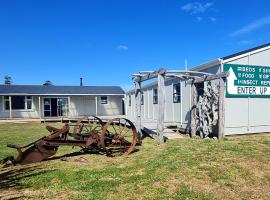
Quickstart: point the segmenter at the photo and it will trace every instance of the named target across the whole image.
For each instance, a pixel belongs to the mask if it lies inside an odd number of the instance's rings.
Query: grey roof
[[[0,85],[0,94],[21,94],[42,95],[73,95],[71,94],[77,95],[98,94],[103,95],[101,94],[123,95],[125,94],[124,90],[121,87],[117,86],[63,86],[45,85],[47,86],[41,85]]]
[[[191,68],[191,70],[201,70],[203,68],[215,65],[220,63],[220,59],[225,61],[225,60],[236,57],[237,56],[244,54],[260,49],[270,46],[270,43],[265,43],[267,44],[263,44],[259,46],[258,46],[248,49],[234,53],[220,58],[215,60],[209,61],[211,62],[204,63],[202,64]]]
[[[232,58],[242,54],[248,53],[254,51],[265,47],[270,46],[270,43],[265,43],[267,44],[263,44],[259,46],[253,47],[255,48],[252,48],[242,51],[229,55],[222,58],[224,60]]]

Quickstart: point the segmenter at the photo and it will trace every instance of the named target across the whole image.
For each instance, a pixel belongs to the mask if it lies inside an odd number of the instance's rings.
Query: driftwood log
[[[213,134],[214,127],[216,127],[218,123],[218,116],[219,108],[218,110],[219,102],[219,90],[217,85],[210,82],[208,82],[203,94],[204,95],[198,96],[198,100],[196,106],[196,113],[195,120],[196,130],[196,134],[197,134],[202,138],[208,137]]]

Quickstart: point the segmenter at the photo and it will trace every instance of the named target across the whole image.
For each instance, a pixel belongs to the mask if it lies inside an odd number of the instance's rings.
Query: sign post
[[[232,98],[235,97],[239,98],[244,97],[252,97],[261,98],[270,97],[270,67],[264,66],[245,65],[235,64],[224,64],[224,72],[228,72],[229,74],[227,78],[226,91],[226,97]]]

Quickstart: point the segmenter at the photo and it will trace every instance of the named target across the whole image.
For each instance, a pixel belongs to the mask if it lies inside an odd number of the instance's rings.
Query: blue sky
[[[171,69],[183,69],[186,58],[190,67],[242,50],[262,44],[270,42],[270,1],[258,0],[254,3],[242,0],[191,1],[177,0],[77,0],[32,0],[0,0],[0,81],[3,82],[4,75],[11,75],[14,84],[41,84],[46,80],[50,80],[57,85],[78,85],[80,76],[84,78],[84,85],[119,85],[128,88],[132,85],[131,74],[141,70],[151,70],[163,67]]]

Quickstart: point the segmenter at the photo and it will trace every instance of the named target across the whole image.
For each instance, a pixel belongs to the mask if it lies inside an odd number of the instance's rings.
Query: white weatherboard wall
[[[179,78],[169,78],[171,79],[166,79],[165,84],[165,123],[168,125],[175,125],[180,126],[181,124],[181,102],[179,103],[173,103],[173,84],[181,82]],[[157,88],[157,83],[153,83],[145,86],[142,86],[142,90],[144,97],[144,102],[142,106],[141,104],[141,114],[142,120],[157,120],[158,112],[158,104],[153,104],[153,90]],[[128,93],[127,93],[125,102],[127,103],[126,110],[127,108],[126,113],[127,117],[134,121],[135,121],[136,116],[135,109],[135,95],[133,90],[132,92]],[[189,94],[190,86],[186,85],[183,83],[181,83],[181,89],[182,93]],[[182,101],[185,103],[185,106],[190,107],[190,103],[189,98]],[[129,99],[131,96],[131,104],[129,107]],[[183,119],[186,121],[190,121],[190,119],[187,115],[187,120]],[[189,108],[184,107],[187,111]],[[182,116],[186,117],[186,115]]]
[[[96,99],[95,101],[96,96],[91,96],[83,95],[81,96],[70,96],[70,111],[69,116],[72,117],[83,116],[96,115]],[[123,108],[122,107],[122,100],[124,97],[124,95],[114,95],[112,96],[108,96],[108,104],[101,104],[100,100],[100,96],[97,96],[97,115],[101,116],[105,116],[122,115]],[[12,118],[36,118],[43,117],[44,110],[43,105],[43,98],[46,98],[47,96],[41,96],[41,114],[39,114],[39,96],[33,96],[33,104],[31,110],[12,110]],[[10,114],[9,110],[4,110],[3,100],[3,96],[0,96],[0,118],[9,118]],[[67,96],[48,96],[49,97],[63,97],[67,98]]]
[[[70,116],[79,116],[96,115],[96,96],[71,96],[70,99],[71,100],[70,107]],[[121,115],[122,113],[122,100],[125,96],[119,96],[115,95],[117,96],[108,96],[108,104],[101,104],[100,97],[101,96],[97,96],[97,115],[100,116],[106,116]]]
[[[39,101],[37,96],[33,96],[33,100],[32,109],[30,110],[12,110],[12,118],[38,118],[39,116]],[[9,118],[10,116],[10,111],[4,109],[4,105],[3,96],[0,96],[0,118]]]
[[[266,132],[270,132],[270,119],[269,115],[270,111],[270,98],[225,98],[225,135],[241,134],[252,133]],[[252,52],[248,55],[242,58],[236,59],[225,63],[232,64],[254,65],[263,66],[270,66],[270,49],[252,54]]]

